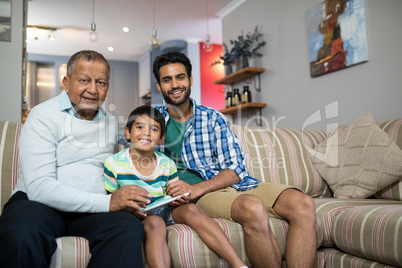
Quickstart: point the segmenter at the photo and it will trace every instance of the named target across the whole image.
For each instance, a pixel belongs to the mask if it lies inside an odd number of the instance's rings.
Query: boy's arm
[[[105,189],[112,194],[109,207],[109,211],[115,211],[124,210],[133,213],[137,213],[142,208],[135,202],[149,204],[150,202],[149,198],[153,197],[146,190],[139,186],[134,185],[130,185],[120,186],[117,180],[117,173],[113,166],[114,162],[112,157],[108,157],[105,162],[104,167],[103,177],[105,182]]]

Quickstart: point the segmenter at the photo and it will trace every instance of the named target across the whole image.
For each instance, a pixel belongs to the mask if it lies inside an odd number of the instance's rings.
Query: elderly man
[[[57,246],[55,239],[62,236],[80,236],[88,239],[91,253],[89,267],[142,267],[141,245],[144,234],[142,224],[132,213],[140,207],[133,200],[149,203],[150,195],[139,186],[125,186],[111,195],[107,194],[104,188],[102,173],[104,160],[117,149],[117,120],[101,108],[107,95],[109,84],[110,66],[106,59],[99,53],[87,50],[78,52],[69,59],[67,73],[63,80],[65,90],[58,96],[34,107],[31,111],[24,126],[19,140],[20,170],[20,179],[0,218],[0,259],[1,267],[48,267]]]

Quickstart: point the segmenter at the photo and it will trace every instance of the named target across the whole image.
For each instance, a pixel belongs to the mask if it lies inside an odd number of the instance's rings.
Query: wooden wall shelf
[[[242,69],[228,75],[220,79],[213,82],[213,84],[233,84],[237,82],[239,82],[247,78],[249,78],[262,73],[265,72],[265,68],[247,67]]]
[[[256,103],[250,102],[252,103],[245,103],[227,108],[219,110],[221,113],[226,114],[233,114],[237,113],[238,110],[243,111],[245,111],[251,109],[257,109],[255,108],[261,109],[267,106],[266,105],[265,103]]]

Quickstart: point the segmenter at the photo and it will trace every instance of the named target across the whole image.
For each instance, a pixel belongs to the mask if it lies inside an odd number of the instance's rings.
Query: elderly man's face
[[[71,77],[64,76],[63,83],[64,87],[75,109],[82,118],[87,120],[91,120],[95,117],[98,108],[102,105],[106,98],[109,85],[109,79],[107,67],[105,64],[97,61],[92,61],[78,60],[75,65]]]

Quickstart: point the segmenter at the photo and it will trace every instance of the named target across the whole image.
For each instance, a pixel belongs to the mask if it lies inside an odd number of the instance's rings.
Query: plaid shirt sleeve
[[[215,124],[214,129],[214,134],[215,152],[219,166],[219,170],[229,169],[234,171],[238,175],[240,179],[240,183],[231,186],[238,190],[245,190],[257,187],[259,181],[249,175],[247,168],[245,164],[245,157],[242,151],[240,146],[239,141],[236,136],[231,129],[227,120],[222,117],[218,117]]]
[[[230,186],[240,190],[245,190],[257,187],[259,180],[250,176],[245,165],[245,157],[240,147],[239,141],[232,131],[226,118],[220,113],[214,109],[194,104],[194,118],[189,123],[184,140],[184,144],[182,148],[182,157],[184,163],[188,168],[199,172],[205,181],[211,179],[226,169],[234,170],[239,177],[241,181],[237,184]]]

